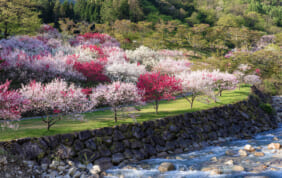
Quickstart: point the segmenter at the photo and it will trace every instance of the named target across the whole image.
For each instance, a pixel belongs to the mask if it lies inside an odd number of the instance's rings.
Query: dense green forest
[[[268,26],[282,26],[282,11],[281,2],[278,0],[236,0],[232,1],[224,0],[153,0],[81,0],[71,1],[67,0],[63,1],[57,0],[37,0],[42,12],[41,18],[42,16],[44,23],[57,22],[59,18],[69,18],[79,21],[83,20],[92,23],[111,23],[116,20],[127,19],[136,22],[145,20],[155,22],[155,23],[162,19],[166,21],[171,20],[177,20],[188,23],[191,27],[195,24],[204,23],[211,25],[246,26],[258,30],[263,30]],[[227,25],[225,21],[229,22]]]

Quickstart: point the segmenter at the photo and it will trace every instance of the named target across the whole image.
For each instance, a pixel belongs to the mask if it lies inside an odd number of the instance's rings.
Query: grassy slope
[[[3,141],[27,137],[38,137],[42,136],[60,134],[73,132],[104,127],[117,125],[115,124],[113,118],[113,113],[108,110],[106,111],[101,111],[90,113],[85,114],[87,121],[62,120],[52,127],[50,131],[48,132],[44,123],[39,119],[20,121],[20,127],[17,131],[12,130],[8,130],[0,131],[0,141]],[[138,123],[139,122],[161,118],[168,116],[181,114],[187,112],[191,112],[199,110],[208,109],[214,107],[220,106],[225,104],[234,103],[246,99],[250,93],[250,87],[244,87],[239,90],[229,91],[224,91],[222,97],[220,97],[220,101],[216,103],[207,104],[201,103],[196,101],[192,110],[185,99],[180,99],[169,101],[161,101],[159,109],[159,115],[155,114],[154,108],[152,104],[149,104],[143,107],[142,108],[138,115],[141,115],[137,119]],[[117,124],[130,123],[134,121],[131,119],[120,119]]]

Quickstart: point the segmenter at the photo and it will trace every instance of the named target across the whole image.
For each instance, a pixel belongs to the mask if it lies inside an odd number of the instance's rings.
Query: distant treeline
[[[258,30],[263,30],[268,26],[282,26],[282,3],[278,0],[234,0],[230,1],[224,0],[153,0],[75,0],[77,1],[67,0],[63,1],[57,0],[33,0],[38,2],[39,8],[41,12],[41,17],[45,23],[57,23],[60,18],[68,18],[77,21],[86,21],[90,23],[111,23],[117,20],[125,19],[130,20],[133,22],[144,21],[157,22],[161,19],[167,21],[176,19],[187,23],[192,26],[196,24],[204,23],[212,26],[221,23],[226,23],[230,22],[230,26],[241,25]]]

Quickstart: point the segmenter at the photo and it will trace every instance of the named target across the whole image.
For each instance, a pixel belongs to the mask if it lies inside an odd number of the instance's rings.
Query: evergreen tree
[[[60,0],[56,0],[53,11],[54,13],[54,22],[57,22],[58,21],[60,17],[60,13],[61,5]]]
[[[101,13],[101,18],[102,22],[107,23],[105,22],[113,23],[117,18],[117,17],[114,10],[113,5],[113,4],[112,0],[105,0],[102,5],[100,15]]]

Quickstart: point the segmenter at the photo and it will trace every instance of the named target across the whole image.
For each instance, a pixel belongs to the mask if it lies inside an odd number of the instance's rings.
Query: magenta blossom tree
[[[145,74],[140,76],[138,80],[137,87],[145,92],[144,95],[143,99],[146,101],[154,101],[155,105],[156,113],[158,113],[159,101],[162,99],[175,99],[174,95],[182,91],[180,80],[176,79],[175,77],[166,75],[162,75],[159,73],[147,73]]]
[[[6,83],[0,85],[0,119],[9,120],[16,120],[20,118],[21,117],[21,113],[25,111],[29,108],[29,101],[18,92],[19,91],[13,90],[9,90],[10,82],[11,81],[6,81]]]

